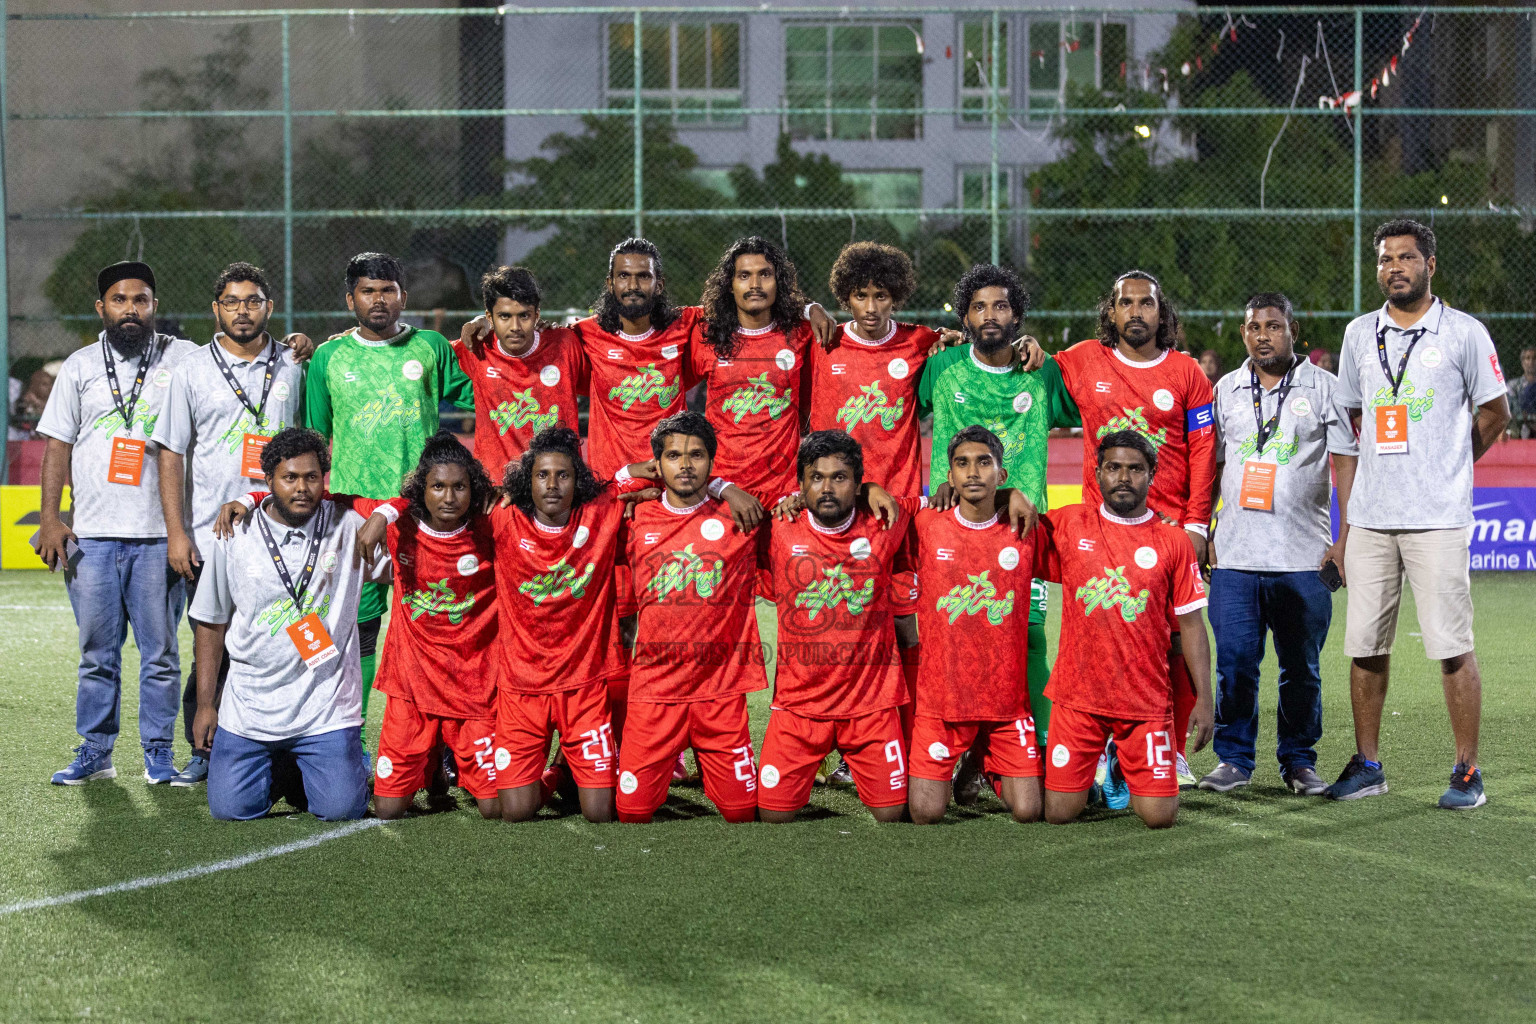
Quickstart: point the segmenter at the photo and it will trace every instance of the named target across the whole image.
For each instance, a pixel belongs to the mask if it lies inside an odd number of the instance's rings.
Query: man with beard
[[[157,451],[160,501],[167,529],[169,566],[195,591],[204,556],[214,542],[213,527],[221,505],[247,491],[263,478],[260,453],[273,435],[299,421],[303,400],[303,365],[294,351],[281,345],[265,331],[273,311],[270,288],[261,268],[239,261],[227,267],[215,282],[212,311],[219,328],[212,341],[175,367],[163,412],[151,436]],[[192,758],[172,786],[191,786],[206,780],[209,752],[193,741],[192,727],[197,705],[195,661],[183,697],[184,731],[193,749]],[[209,626],[193,621],[194,639]]]
[[[796,489],[796,458],[810,377],[808,351],[816,336],[806,317],[794,265],[778,247],[758,236],[740,239],[727,250],[706,281],[702,298],[703,320],[688,355],[692,377],[707,380],[706,415],[717,436],[719,449],[714,471],[769,505]]]
[[[48,439],[43,462],[40,525],[34,544],[49,570],[65,569],[65,583],[79,628],[81,656],[77,692],[77,730],[81,738],[74,761],[51,778],[55,784],[72,785],[117,776],[110,756],[119,731],[122,648],[130,623],[140,655],[139,727],[147,783],[168,783],[177,776],[171,751],[179,688],[179,657],[176,630],[185,602],[184,582],[167,564],[167,532],[158,489],[157,463],[144,455],[169,392],[174,367],[197,351],[194,344],[155,333],[155,279],[151,268],[141,262],[121,262],[99,272],[96,310],[105,326],[97,344],[76,351],[65,360],[37,428]],[[71,484],[73,526],[62,521],[59,508],[66,479]]]
[[[1200,566],[1187,532],[1161,522],[1147,504],[1147,494],[1159,465],[1156,447],[1136,430],[1111,431],[1097,443],[1096,490],[1104,495],[1099,503],[1072,505],[1051,513],[1042,523],[1049,541],[1042,543],[1041,576],[1062,584],[1065,603],[1060,651],[1050,687],[1054,718],[1045,771],[1044,818],[1055,825],[1074,821],[1086,806],[1100,756],[1111,736],[1117,743],[1131,807],[1150,829],[1172,826],[1180,804],[1174,754],[1174,685],[1166,656],[1175,619],[1188,642],[1188,662],[1198,696],[1191,714],[1197,729],[1196,752],[1208,742],[1212,729],[1208,642],[1200,611],[1207,603]]]
[[[1249,784],[1255,765],[1260,668],[1270,632],[1279,666],[1276,752],[1284,782],[1293,793],[1317,796],[1326,786],[1316,772],[1315,746],[1323,731],[1319,656],[1331,622],[1332,597],[1317,567],[1338,564],[1348,526],[1341,523],[1341,542],[1332,551],[1330,525],[1330,455],[1342,506],[1348,508],[1358,449],[1351,423],[1334,406],[1337,378],[1294,352],[1296,330],[1290,300],[1280,293],[1261,293],[1249,299],[1241,333],[1250,358],[1216,384],[1217,488],[1223,502],[1212,541],[1215,554],[1210,582],[1210,619],[1218,652],[1215,749],[1221,761],[1198,787],[1223,793]]]
[[[233,535],[213,543],[190,615],[208,627],[197,635],[199,705],[193,728],[197,746],[211,751],[207,796],[214,819],[247,820],[264,817],[280,796],[324,820],[361,819],[368,806],[367,767],[361,744],[361,678],[358,615],[361,588],[368,582],[388,584],[393,565],[387,556],[364,568],[357,552],[357,533],[365,520],[343,499],[324,498],[324,476],[332,467],[325,438],[314,431],[290,426],[269,440],[260,456],[268,496]],[[214,703],[221,650],[228,651],[230,664],[221,702]]]
[[[1177,315],[1153,275],[1135,269],[1120,276],[1100,305],[1098,338],[1083,341],[1054,356],[1066,386],[1081,414],[1084,440],[1083,499],[1089,506],[1099,499],[1096,468],[1098,442],[1113,431],[1136,430],[1157,448],[1159,469],[1148,496],[1149,507],[1186,529],[1200,563],[1205,564],[1215,468],[1215,439],[1212,424],[1212,389],[1197,361],[1173,348],[1180,327]],[[1196,783],[1185,761],[1186,730],[1195,697],[1179,655],[1177,634],[1169,654],[1174,683],[1178,775],[1182,787],[1192,788]],[[1111,760],[1106,766],[1112,794],[1124,797]]]
[[[1470,809],[1487,801],[1477,761],[1482,682],[1473,642],[1469,557],[1474,462],[1500,437],[1510,417],[1502,371],[1488,331],[1473,317],[1447,306],[1429,292],[1436,266],[1435,233],[1415,220],[1396,220],[1379,226],[1374,235],[1378,283],[1387,300],[1380,310],[1353,320],[1346,329],[1339,364],[1339,403],[1357,423],[1361,447],[1358,471],[1345,513],[1350,527],[1342,568],[1350,591],[1343,653],[1351,659],[1351,694],[1357,752],[1327,794],[1334,799],[1355,799],[1388,791],[1379,751],[1380,728],[1404,573],[1413,589],[1426,657],[1440,661],[1443,686],[1455,741],[1455,761],[1450,784],[1438,803],[1444,809]]]
[[[372,251],[354,256],[346,270],[347,305],[357,318],[358,327],[318,347],[306,379],[305,424],[331,439],[334,470],[330,483],[331,492],[380,499],[397,497],[404,477],[416,466],[427,439],[437,431],[439,403],[445,399],[461,409],[474,409],[473,388],[447,340],[438,333],[402,325],[399,318],[406,301],[403,269],[397,258]],[[362,660],[362,711],[364,720],[377,664],[376,651],[380,622],[388,602],[387,588],[370,584],[363,589],[359,613]]]
[[[1078,425],[1077,410],[1053,361],[1047,360],[1037,370],[1027,370],[1014,346],[1030,301],[1014,272],[994,265],[976,265],[956,285],[952,305],[961,322],[966,343],[938,353],[927,361],[918,393],[920,410],[933,412],[933,457],[930,462],[929,484],[936,497],[949,494],[949,462],[943,455],[953,438],[966,427],[982,426],[996,436],[1003,445],[1002,465],[1010,485],[1042,511],[1047,507],[1046,475],[1049,430]],[[1048,645],[1045,629],[1048,589],[1041,580],[1033,580],[1029,600],[1028,654],[1029,699],[1041,744],[1047,741],[1051,711],[1044,693],[1049,676]],[[966,758],[956,794],[965,803],[974,799],[974,789],[966,785],[980,766],[975,758]]]
[[[761,749],[758,806],[761,821],[787,823],[807,804],[818,766],[836,748],[848,763],[860,798],[879,822],[900,821],[907,803],[906,755],[900,709],[909,699],[897,651],[890,601],[891,575],[910,569],[904,541],[911,518],[899,510],[885,526],[871,511],[855,506],[862,489],[869,500],[890,498],[874,484],[864,485],[860,444],[840,430],[811,432],[798,447],[796,462],[805,511],[772,527],[770,555],[778,614],[777,669],[771,714]]]

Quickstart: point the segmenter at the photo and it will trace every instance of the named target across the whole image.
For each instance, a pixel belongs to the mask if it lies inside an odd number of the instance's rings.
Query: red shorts
[[[990,775],[1015,778],[1041,777],[1045,772],[1039,756],[1034,719],[1029,715],[1011,722],[949,721],[920,714],[915,720],[910,751],[910,774],[916,778],[947,782],[951,780],[960,755],[970,748],[980,733],[985,739],[984,771]]]
[[[495,765],[499,789],[517,789],[537,782],[545,769],[552,737],[556,732],[578,788],[596,789],[614,787],[616,756],[610,718],[608,684],[606,680],[586,684],[578,689],[546,694],[500,690],[497,707]]]
[[[431,756],[439,738],[452,750],[459,765],[459,785],[477,799],[494,799],[497,794],[497,781],[493,761],[495,722],[491,713],[484,719],[460,719],[424,714],[411,700],[389,695],[383,718],[375,766],[375,795],[407,799],[428,785]]]
[[[771,712],[760,759],[758,807],[772,811],[789,812],[798,810],[808,802],[818,766],[833,749],[839,750],[852,771],[861,801],[871,808],[901,805],[907,800],[906,769],[900,715],[895,707],[848,719],[825,720],[809,718],[775,706]]]
[[[916,572],[901,572],[892,575],[890,589],[891,609],[893,616],[915,615],[918,611],[919,597],[919,587]]]
[[[757,781],[744,693],[711,700],[677,704],[631,703],[619,759],[617,809],[621,820],[648,821],[666,797],[678,753],[691,746],[698,760],[705,795],[725,813],[743,812],[747,818],[756,804]]]
[[[1175,771],[1174,727],[1171,718],[1149,721],[1109,718],[1056,704],[1052,711],[1044,789],[1060,792],[1081,792],[1091,788],[1100,755],[1111,735],[1116,742],[1120,764],[1131,795],[1150,797],[1169,797],[1178,795],[1178,782]]]
[[[616,605],[616,617],[622,619],[636,615],[638,611],[638,603],[633,587],[633,576],[631,568],[626,565],[615,565],[613,571]]]

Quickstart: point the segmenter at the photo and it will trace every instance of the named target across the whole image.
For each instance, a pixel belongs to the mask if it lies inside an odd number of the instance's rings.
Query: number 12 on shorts
[[[1146,763],[1151,770],[1154,779],[1167,779],[1172,777],[1172,744],[1167,730],[1146,733]]]

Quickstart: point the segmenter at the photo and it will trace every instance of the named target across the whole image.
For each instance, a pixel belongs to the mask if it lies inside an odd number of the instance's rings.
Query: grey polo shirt
[[[221,350],[226,365],[253,405],[259,405],[269,359],[275,361],[273,383],[262,412],[261,424],[236,396],[213,358],[212,346],[219,344],[217,336],[210,345],[201,347],[174,368],[164,408],[151,436],[153,443],[187,457],[187,490],[191,531],[199,552],[206,552],[213,542],[212,527],[221,505],[253,489],[265,489],[261,481],[240,476],[244,434],[249,433],[270,437],[285,428],[302,422],[303,380],[304,368],[287,349],[268,338],[266,348],[252,361]]]
[[[166,532],[158,488],[157,464],[147,444],[138,485],[110,482],[108,474],[114,438],[123,437],[149,442],[167,399],[175,367],[198,349],[189,341],[158,334],[148,352],[151,358],[140,395],[131,410],[133,422],[126,427],[112,395],[103,352],[102,335],[97,342],[73,352],[64,362],[38,424],[38,433],[72,445],[70,480],[74,533],[81,538],[164,539]],[[139,369],[139,358],[123,359],[114,350],[114,366],[125,405]]]
[[[231,538],[215,541],[204,553],[204,567],[188,617],[209,624],[229,623],[224,643],[231,665],[219,711],[219,727],[253,741],[271,742],[316,735],[361,724],[361,676],[357,616],[361,584],[389,580],[393,566],[383,557],[370,575],[365,568],[353,569],[354,536],[364,519],[326,499],[304,528],[291,528],[270,515],[270,497],[260,510],[245,519]],[[314,529],[323,520],[323,534],[317,564],[300,613],[279,576],[253,516],[264,515],[296,585]],[[311,669],[301,658],[286,630],[309,612],[318,613],[340,655]]]
[[[1281,407],[1279,383],[1261,395],[1261,413],[1266,424],[1280,406],[1280,419],[1258,460],[1275,466],[1272,512],[1245,508],[1239,504],[1244,463],[1255,459],[1258,428],[1254,413],[1250,360],[1220,379],[1215,388],[1216,459],[1224,467],[1214,540],[1217,564],[1224,569],[1278,572],[1315,571],[1331,543],[1329,454],[1355,456],[1358,451],[1352,425],[1335,403],[1336,377],[1303,358],[1293,371],[1290,388]]]
[[[1344,410],[1361,410],[1359,465],[1347,515],[1350,526],[1376,530],[1454,529],[1473,525],[1472,506],[1473,465],[1471,431],[1477,407],[1504,394],[1505,386],[1492,340],[1482,323],[1436,299],[1424,316],[1409,328],[1399,328],[1390,318],[1385,308],[1353,320],[1346,329],[1340,354],[1338,400]],[[1395,404],[1407,405],[1408,452],[1400,454],[1377,454],[1375,442],[1375,408],[1394,404],[1392,390],[1377,354],[1378,325],[1387,327],[1385,341],[1389,366],[1394,374],[1415,332],[1423,331],[1414,347]]]

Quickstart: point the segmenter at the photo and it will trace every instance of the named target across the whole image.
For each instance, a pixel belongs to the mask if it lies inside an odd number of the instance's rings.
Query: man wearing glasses
[[[179,363],[173,371],[165,406],[150,440],[158,448],[159,489],[168,535],[168,560],[172,569],[195,588],[205,554],[213,549],[212,528],[221,505],[257,488],[262,478],[261,453],[271,436],[301,422],[304,364],[313,346],[307,337],[296,336],[279,343],[265,331],[273,311],[270,289],[261,268],[238,261],[227,267],[216,280],[212,308],[219,330],[212,342]],[[193,758],[170,784],[186,788],[206,781],[210,752],[193,742],[192,725],[196,707],[196,667],[194,663],[183,697],[184,731],[193,748]],[[194,635],[210,627],[193,620]],[[228,654],[219,675],[221,687]]]

